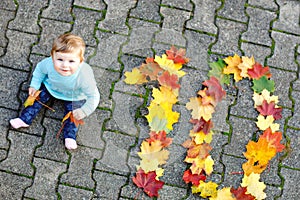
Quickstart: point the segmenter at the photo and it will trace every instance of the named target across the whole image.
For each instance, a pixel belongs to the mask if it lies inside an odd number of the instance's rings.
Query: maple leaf
[[[159,165],[159,161],[156,159],[143,159],[140,161],[140,165],[137,166],[137,169],[141,169],[144,170],[145,173],[147,173],[151,171],[156,171],[157,168],[158,170],[160,163]]]
[[[205,181],[200,181],[200,184],[197,186],[192,186],[192,193],[201,193],[200,196],[204,198],[211,197],[216,197],[217,195],[217,189],[216,189],[218,185],[215,183],[211,181],[210,181],[207,183],[203,182]]]
[[[236,200],[236,199],[231,192],[230,188],[231,189],[232,188],[226,187],[224,188],[220,189],[222,190],[217,190],[217,195],[218,196],[209,198],[209,200]]]
[[[213,169],[214,162],[210,155],[208,156],[204,159],[198,157],[194,158],[186,157],[184,161],[188,163],[192,163],[191,167],[190,168],[192,172],[192,174],[199,174],[204,170],[207,175],[210,175],[212,173]]]
[[[154,103],[159,104],[164,102],[165,103],[175,104],[178,100],[177,101],[177,96],[172,92],[174,91],[166,87],[162,86],[159,88],[161,89],[153,88],[152,92],[152,96],[155,98],[151,101]]]
[[[189,169],[185,171],[183,175],[183,179],[187,184],[191,182],[193,185],[198,186],[200,183],[200,181],[205,181],[206,179],[206,175],[205,177],[204,173],[196,174],[192,174],[191,170]]]
[[[212,137],[213,133],[211,130],[208,134],[206,134],[202,131],[198,132],[193,132],[195,131],[191,130],[189,135],[191,136],[189,137],[192,137],[196,144],[200,144],[205,143],[203,142],[210,143],[212,141]]]
[[[167,56],[168,59],[173,60],[175,64],[178,63],[183,64],[187,64],[185,63],[189,62],[189,59],[185,57],[186,51],[185,49],[180,48],[179,50],[174,46],[172,46],[169,51],[168,49],[166,52]]]
[[[202,105],[204,106],[211,105],[215,107],[216,107],[217,103],[216,98],[215,100],[214,96],[210,96],[208,92],[207,93],[208,89],[206,86],[203,90],[198,91],[197,95],[198,94],[201,98],[202,96],[201,101]]]
[[[269,80],[266,76],[262,76],[262,77],[258,79],[254,79],[253,82],[253,84],[252,88],[256,93],[260,93],[261,92],[265,89],[269,91],[270,92],[274,92],[275,88],[275,82],[273,80]]]
[[[273,116],[275,120],[277,120],[281,118],[282,118],[281,111],[282,113],[282,108],[276,107],[275,102],[271,102],[269,103],[265,100],[264,99],[261,106],[257,106],[257,108],[256,108],[261,115],[266,116],[271,115]]]
[[[185,72],[179,70],[182,68],[182,64],[175,64],[173,61],[173,60],[168,59],[166,55],[164,54],[163,53],[162,57],[156,56],[155,57],[154,61],[158,63],[160,67],[164,69],[165,70],[167,70],[170,74],[174,74],[178,76],[179,77],[181,77],[185,75]]]
[[[190,123],[194,124],[193,130],[194,132],[198,132],[202,131],[206,134],[208,134],[213,126],[213,122],[212,124],[211,120],[205,121],[202,117],[200,120],[196,119],[192,119],[191,118]]]
[[[142,159],[149,159],[147,160],[157,159],[159,164],[161,165],[166,163],[167,158],[168,160],[169,155],[169,151],[162,149],[162,145],[160,141],[156,140],[156,141],[150,143],[146,141],[143,141],[140,148],[141,148],[141,152],[138,152],[139,157]]]
[[[140,72],[141,71],[137,68],[133,68],[132,72],[125,72],[125,74],[124,74],[126,78],[125,78],[124,82],[128,84],[142,84],[147,82],[146,76]]]
[[[29,95],[25,102],[24,101],[24,106],[25,108],[29,106],[32,106],[34,104],[35,100],[38,100],[39,98],[39,94],[42,92],[39,90],[35,92],[34,96]]]
[[[241,71],[241,74],[240,75],[245,78],[248,77],[249,77],[248,72],[248,70],[253,68],[253,66],[255,63],[254,57],[253,56],[250,58],[243,56],[242,57],[242,63],[239,64],[238,67]]]
[[[140,67],[140,72],[144,75],[149,77],[151,81],[152,80],[157,80],[158,76],[163,73],[164,70],[160,67],[158,63],[154,62],[154,60],[152,59],[146,59],[146,63],[143,63]]]
[[[256,173],[259,174],[263,172],[267,167],[268,165],[268,161],[264,160],[260,160],[258,161],[252,158],[251,158],[249,159],[248,160],[248,161],[242,164],[242,168],[244,172],[244,174],[249,175],[252,173]]]
[[[260,137],[260,138],[264,138],[268,141],[269,145],[275,148],[276,148],[276,152],[282,152],[285,147],[285,146],[280,143],[280,142],[282,139],[282,133],[280,132],[274,132],[273,134],[271,128],[267,128],[269,129],[266,129]]]
[[[171,75],[168,71],[165,71],[163,74],[158,77],[158,81],[160,85],[168,87],[174,90],[180,88],[180,85],[178,83],[178,76],[174,74]]]
[[[62,120],[62,123],[69,118],[70,118],[70,121],[74,123],[77,128],[79,125],[83,125],[84,123],[84,121],[82,120],[78,120],[73,117],[72,111],[71,111],[67,113]]]
[[[140,188],[143,188],[143,191],[148,195],[151,197],[155,197],[154,196],[158,197],[158,190],[162,188],[164,184],[164,182],[157,180],[156,179],[156,173],[153,171],[146,174],[141,168],[136,174],[136,175],[137,176],[132,178],[133,182]]]
[[[172,138],[170,138],[166,137],[166,133],[167,134],[165,131],[161,131],[157,132],[151,131],[150,134],[150,138],[146,139],[146,141],[150,143],[150,144],[155,141],[158,140],[160,141],[163,148],[166,147],[168,147],[172,142]]]
[[[250,78],[255,79],[259,79],[263,76],[267,76],[265,77],[269,78],[271,77],[271,73],[270,72],[269,67],[263,67],[260,63],[256,62],[253,66],[253,68],[252,69],[248,69],[248,74]]]
[[[233,57],[231,56],[228,57],[223,60],[228,64],[223,70],[223,73],[226,74],[233,74],[234,76],[234,80],[237,82],[241,80],[242,80],[241,71],[238,67],[238,66],[242,61],[240,57],[236,54]]]
[[[226,93],[223,89],[218,80],[218,79],[212,76],[210,79],[203,82],[203,85],[208,87],[206,88],[208,88],[206,92],[208,96],[213,96],[216,101],[219,102],[221,101],[224,96],[225,98]]]
[[[192,97],[188,103],[187,102],[186,107],[188,110],[192,110],[191,114],[193,119],[199,119],[200,121],[201,117],[206,121],[209,121],[212,117],[212,113],[214,113],[215,109],[213,105],[203,105],[202,102],[202,98],[198,97]]]
[[[220,84],[225,84],[229,85],[230,83],[230,76],[228,74],[224,74],[223,71],[223,70],[226,65],[226,64],[223,59],[220,59],[219,57],[218,61],[209,63],[209,65],[211,69],[208,73],[208,77],[212,77],[213,76],[217,78],[219,80]]]
[[[240,187],[236,189],[232,188],[230,189],[232,190],[230,190],[233,195],[234,193],[234,195],[236,199],[237,200],[255,200],[255,197],[250,194],[246,194],[247,190],[247,188],[245,187]]]
[[[268,103],[273,102],[276,104],[279,102],[278,97],[279,96],[271,95],[270,96],[270,92],[268,90],[264,89],[261,93],[261,94],[254,92],[252,100],[253,98],[254,102],[254,107],[256,108],[258,106],[262,105],[262,104],[265,99]]]
[[[274,122],[274,117],[271,115],[264,117],[263,115],[259,115],[257,118],[258,121],[256,123],[257,127],[261,130],[265,130],[270,127],[272,130],[272,132],[274,132],[278,130],[280,125],[276,123],[272,123]]]
[[[197,144],[193,142],[188,146],[184,146],[185,148],[189,148],[188,152],[187,153],[187,157],[192,158],[200,157],[199,158],[201,159],[205,159],[209,154],[209,153],[212,149],[212,148],[209,144],[205,143],[201,144]]]
[[[247,194],[251,194],[253,196],[258,200],[261,200],[266,198],[266,194],[262,191],[266,188],[266,186],[263,182],[259,182],[260,176],[260,174],[251,173],[249,176],[245,175],[244,176],[242,180],[241,186],[247,188]]]

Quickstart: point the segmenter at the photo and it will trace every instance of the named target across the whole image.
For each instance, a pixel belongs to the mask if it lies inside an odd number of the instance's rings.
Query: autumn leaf
[[[62,120],[62,123],[69,118],[70,118],[70,121],[74,123],[77,128],[79,125],[83,125],[84,123],[84,121],[82,120],[78,120],[73,117],[72,111],[71,111],[67,113]]]
[[[156,140],[156,141],[150,143],[146,141],[143,141],[140,148],[141,148],[141,152],[138,152],[139,157],[142,159],[152,160],[157,159],[159,164],[160,165],[165,164],[169,156],[169,151],[162,149],[162,146],[160,141]]]
[[[225,97],[226,93],[223,89],[219,82],[216,78],[212,76],[210,79],[203,82],[203,85],[208,87],[206,88],[208,88],[206,92],[208,96],[213,96],[216,101],[219,102]]]
[[[260,174],[251,173],[249,176],[245,175],[242,180],[241,186],[247,188],[247,194],[251,194],[253,196],[258,200],[261,200],[266,198],[266,194],[262,191],[266,188],[266,186],[263,182],[259,182],[260,176]]]
[[[230,83],[230,76],[228,74],[224,74],[223,71],[223,70],[226,65],[226,64],[223,59],[220,59],[219,57],[218,61],[209,63],[209,67],[212,69],[208,72],[208,77],[212,77],[213,76],[217,78],[219,80],[220,84],[225,84],[229,85]]]
[[[204,198],[211,197],[216,197],[217,195],[217,189],[218,185],[215,183],[211,181],[210,181],[207,183],[203,182],[205,181],[200,181],[200,184],[197,186],[192,186],[192,193],[201,193],[200,196]]]
[[[247,188],[245,187],[240,187],[236,189],[232,188],[230,189],[232,190],[230,190],[233,195],[234,193],[234,195],[236,199],[237,200],[255,200],[255,197],[250,194],[246,194],[247,190]]]
[[[174,74],[171,75],[168,71],[165,71],[163,74],[158,77],[158,81],[160,85],[168,87],[174,90],[180,88],[180,85],[178,83],[178,76]]]
[[[270,92],[274,92],[275,88],[275,82],[273,80],[269,80],[266,76],[262,76],[262,77],[258,79],[254,79],[253,82],[253,84],[252,88],[256,93],[260,93],[261,92],[265,89],[269,91]]]
[[[197,144],[193,142],[193,144],[192,142],[189,146],[185,146],[183,147],[188,148],[187,157],[192,158],[200,157],[198,158],[202,159],[205,159],[209,154],[209,153],[212,149],[212,148],[209,144],[205,143],[201,144]]]
[[[234,76],[234,80],[237,82],[241,80],[242,80],[241,71],[238,67],[238,66],[242,61],[240,57],[236,54],[233,57],[231,56],[228,57],[223,60],[227,63],[227,66],[223,69],[223,73],[226,74],[233,74]]]
[[[150,80],[157,80],[158,76],[163,73],[164,70],[160,67],[158,63],[154,62],[153,58],[151,61],[151,59],[147,59],[146,62],[141,65],[139,69],[141,73],[145,76],[150,78]]]
[[[132,72],[125,72],[125,74],[124,74],[126,78],[125,78],[124,82],[128,84],[142,84],[147,82],[146,76],[140,72],[141,71],[137,68],[133,68]]]
[[[271,95],[270,96],[270,92],[268,90],[264,89],[261,93],[261,94],[254,92],[252,100],[253,98],[254,102],[254,107],[256,108],[258,106],[262,105],[263,101],[265,100],[268,102],[266,103],[274,102],[276,104],[279,102],[278,97],[279,96]]]
[[[257,106],[257,108],[256,108],[259,113],[264,116],[272,115],[273,116],[275,120],[281,119],[282,118],[281,111],[282,113],[282,108],[277,107],[275,104],[275,102],[271,102],[269,103],[265,100],[263,101],[261,106]]]
[[[164,184],[164,182],[157,180],[156,179],[156,173],[153,171],[146,174],[141,168],[136,174],[136,175],[137,176],[132,178],[133,181],[138,187],[143,189],[145,193],[151,197],[155,197],[154,196],[158,197],[158,190],[162,188]]]
[[[203,142],[210,143],[212,140],[213,132],[211,131],[207,134],[206,135],[203,131],[197,132],[193,132],[195,131],[191,130],[189,136],[192,137],[196,144],[200,144],[205,143]]]
[[[264,117],[263,115],[259,115],[257,118],[257,122],[256,123],[257,127],[261,130],[265,130],[270,127],[272,130],[272,132],[274,132],[278,130],[280,125],[276,123],[273,123],[275,119],[273,119],[275,118],[271,115]]]
[[[156,55],[154,61],[158,63],[161,68],[168,71],[171,75],[174,74],[178,76],[179,77],[181,77],[185,75],[185,72],[179,70],[182,68],[182,64],[176,64],[171,60],[167,58],[166,54],[163,54],[162,57]]]
[[[252,69],[254,64],[255,64],[255,61],[253,55],[251,58],[243,56],[242,57],[242,63],[239,64],[238,67],[241,71],[241,74],[240,75],[244,78],[245,78],[249,77],[248,72],[249,69]]]
[[[156,104],[165,103],[175,104],[178,100],[177,101],[177,96],[172,92],[174,91],[166,87],[162,86],[159,89],[155,88],[153,88],[152,93],[153,98],[155,98],[151,101]]]
[[[232,188],[226,187],[224,188],[223,188],[219,190],[217,190],[217,195],[218,196],[209,198],[209,200],[236,200],[236,199],[233,194],[232,194],[230,190]]]
[[[156,159],[141,159],[140,163],[141,164],[137,166],[137,169],[141,169],[144,170],[145,173],[147,173],[151,171],[154,171],[159,168],[159,164],[160,165],[158,160]]]
[[[197,94],[201,97],[201,103],[203,106],[212,105],[214,107],[216,107],[217,103],[216,98],[215,100],[214,96],[209,95],[208,91],[207,93],[208,89],[206,86],[203,90],[199,90]]]
[[[210,105],[202,105],[202,98],[198,97],[192,97],[188,103],[187,102],[186,107],[188,110],[192,110],[191,114],[193,119],[199,119],[200,121],[201,117],[206,121],[208,121],[212,118],[212,114],[216,111],[215,110],[214,106]]]
[[[253,158],[251,158],[247,160],[248,161],[242,164],[242,168],[244,172],[244,174],[248,176],[249,175],[252,173],[261,174],[267,167],[269,163],[268,161],[264,160],[257,160]]]
[[[205,181],[206,179],[206,175],[205,177],[204,173],[196,174],[192,174],[191,170],[189,169],[185,171],[183,175],[183,179],[187,184],[191,182],[192,184],[193,185],[198,186],[200,183],[200,181]]]
[[[146,141],[150,143],[151,145],[151,143],[157,141],[155,140],[159,140],[160,141],[163,148],[166,147],[168,147],[172,142],[172,138],[170,138],[166,137],[166,133],[167,134],[165,131],[161,131],[157,132],[151,131],[150,134],[150,138],[146,139]]]
[[[263,67],[260,63],[256,62],[253,66],[253,68],[252,69],[248,69],[248,74],[250,78],[255,79],[259,79],[264,76],[267,76],[265,77],[269,78],[271,77],[271,73],[270,72],[269,67]]]
[[[194,124],[193,129],[194,132],[198,132],[202,131],[206,134],[208,134],[213,126],[213,122],[212,124],[211,120],[205,121],[202,117],[200,120],[196,119],[192,119],[191,118],[190,123]]]
[[[167,56],[168,59],[173,60],[175,64],[178,63],[183,64],[187,64],[185,63],[189,62],[189,59],[185,57],[186,51],[185,49],[180,48],[179,50],[174,46],[172,46],[169,51],[168,49],[166,52]]]
[[[192,163],[191,167],[190,168],[193,174],[199,174],[204,170],[207,175],[210,175],[212,173],[213,169],[214,162],[210,155],[203,159],[198,157],[194,158],[186,157],[184,161],[188,163]]]
[[[24,101],[24,106],[25,108],[29,106],[32,106],[34,104],[35,100],[38,100],[39,98],[39,94],[42,92],[39,90],[35,92],[34,96],[29,95],[25,102]]]
[[[273,134],[271,128],[267,128],[269,129],[266,129],[260,137],[260,138],[264,138],[268,141],[269,145],[275,148],[276,148],[276,152],[282,152],[285,147],[285,146],[280,143],[280,142],[282,139],[282,133],[280,132],[274,132]]]

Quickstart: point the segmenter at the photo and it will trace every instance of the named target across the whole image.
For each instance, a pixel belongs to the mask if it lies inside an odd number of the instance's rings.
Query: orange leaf
[[[35,92],[34,96],[30,96],[30,94],[24,103],[24,107],[30,106],[34,104],[35,100],[37,100],[40,98],[38,97],[41,92],[40,90],[39,90]]]
[[[186,52],[185,49],[180,48],[179,50],[174,46],[173,46],[169,49],[171,50],[167,50],[166,53],[168,57],[167,58],[174,61],[175,65],[177,63],[185,64],[190,61],[189,60],[189,59],[185,57]]]
[[[72,111],[71,111],[67,113],[64,117],[62,121],[63,122],[69,118],[70,118],[70,121],[74,123],[77,128],[79,125],[83,125],[84,123],[84,121],[82,120],[76,120],[73,116]]]
[[[260,136],[260,138],[265,138],[269,143],[269,145],[276,148],[276,152],[280,152],[286,147],[280,143],[280,142],[282,138],[282,133],[280,132],[274,132],[273,134],[271,128],[269,128],[264,131],[263,135]]]

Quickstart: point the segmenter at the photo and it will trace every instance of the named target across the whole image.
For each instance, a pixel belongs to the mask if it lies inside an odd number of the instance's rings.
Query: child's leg
[[[10,120],[10,123],[14,128],[27,127],[31,124],[33,120],[36,116],[42,107],[42,106],[39,102],[35,101],[34,104],[23,109],[19,118],[17,118]],[[41,91],[40,95],[39,96],[39,101],[43,103],[44,103],[48,102],[51,97],[52,97],[43,84],[40,89]]]
[[[63,130],[63,135],[65,139],[65,144],[66,148],[71,149],[76,149],[77,147],[76,138],[76,134],[78,130],[78,128],[74,123],[70,121],[70,118],[65,121],[65,122]],[[81,107],[85,102],[85,100],[81,100],[83,101],[76,101],[70,102],[72,101],[66,101],[64,102],[65,110],[65,115],[69,112]]]

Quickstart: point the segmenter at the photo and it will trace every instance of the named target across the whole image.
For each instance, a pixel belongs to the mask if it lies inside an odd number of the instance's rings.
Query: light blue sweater
[[[54,68],[53,62],[51,57],[48,57],[39,62],[34,70],[33,75],[30,86],[38,90],[40,89],[41,83],[43,83],[51,95],[56,98],[62,100],[71,101],[86,100],[85,104],[81,108],[88,117],[97,107],[99,103],[100,99],[100,95],[97,87],[92,68],[88,64],[84,62],[80,65],[76,72],[70,76],[63,76],[58,73]]]

